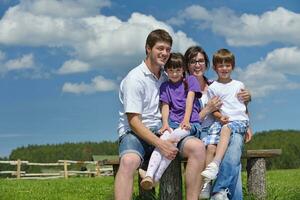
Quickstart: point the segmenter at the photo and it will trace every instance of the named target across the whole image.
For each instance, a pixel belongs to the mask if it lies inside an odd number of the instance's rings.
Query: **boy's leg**
[[[221,163],[219,173],[217,178],[214,184],[213,191],[213,193],[216,193],[226,189],[227,188],[229,189],[229,193],[235,193],[233,192],[236,188],[238,179],[240,171],[240,163],[243,146],[243,136],[240,134],[232,134],[230,140],[229,145],[226,152],[224,157]]]
[[[210,145],[207,145],[206,152],[206,159],[205,166],[206,166],[214,160],[212,159],[214,159],[217,147],[217,145],[212,144],[208,144]]]
[[[221,130],[220,135],[220,139],[218,144],[217,145],[216,152],[216,156],[215,154],[214,160],[219,162],[219,164],[222,160],[227,149],[230,138],[231,133],[231,129],[224,125]]]
[[[205,162],[205,147],[202,141],[194,137],[189,137],[188,135],[179,145],[179,147],[183,156],[187,158],[187,163],[185,175],[186,181],[186,198],[187,200],[198,199],[198,198],[200,191],[201,181],[202,181],[200,173],[203,170]]]

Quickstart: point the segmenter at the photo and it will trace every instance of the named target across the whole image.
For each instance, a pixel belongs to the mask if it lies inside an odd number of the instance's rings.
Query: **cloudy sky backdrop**
[[[200,1],[192,0],[180,1],[164,0],[143,1],[131,0],[126,1],[92,0],[1,0],[0,6],[0,156],[8,156],[13,148],[30,144],[38,144],[86,141],[117,140],[116,126],[118,119],[118,86],[123,76],[132,68],[139,64],[145,56],[145,38],[150,31],[157,28],[163,28],[170,32],[174,40],[173,51],[184,53],[188,46],[197,44],[203,46],[210,56],[220,48],[228,48],[235,53],[237,66],[234,77],[244,82],[251,91],[254,100],[250,103],[251,125],[255,131],[278,129],[300,129],[299,117],[300,61],[300,2],[295,0],[279,1],[242,1],[230,0],[226,1],[208,0]],[[207,74],[211,78],[215,78],[215,73],[210,69]]]

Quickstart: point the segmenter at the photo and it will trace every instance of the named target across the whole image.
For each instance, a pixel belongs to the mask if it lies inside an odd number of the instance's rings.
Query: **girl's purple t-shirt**
[[[199,83],[196,77],[192,75],[191,75],[186,78],[188,87],[186,91],[185,88],[184,83],[183,81],[176,83],[172,83],[171,81],[167,81],[162,84],[160,88],[160,101],[169,104],[170,111],[169,115],[169,119],[172,121],[176,122],[181,123],[184,117],[186,104],[186,100],[188,92],[188,91],[192,91],[195,92],[195,97],[192,111],[190,121],[191,123],[196,122],[200,122],[199,116],[200,108],[200,104],[198,98],[200,98],[202,94],[201,95],[200,87]]]

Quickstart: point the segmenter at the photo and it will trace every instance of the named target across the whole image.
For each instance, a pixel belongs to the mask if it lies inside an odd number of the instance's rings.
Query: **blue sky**
[[[125,1],[93,0],[49,0],[1,0],[0,6],[0,156],[8,156],[12,149],[30,144],[47,144],[84,141],[117,140],[116,128],[118,120],[118,86],[123,76],[132,68],[139,64],[145,55],[144,47],[146,35],[155,28],[163,28],[169,31],[174,40],[173,51],[184,53],[188,46],[198,44],[205,48],[210,57],[218,48],[228,48],[235,53],[237,66],[234,77],[244,82],[251,91],[253,99],[249,107],[251,114],[251,125],[255,131],[278,129],[300,129],[299,117],[300,61],[300,2],[295,0],[279,1],[239,1],[235,0],[223,1],[210,0],[198,1],[193,0],[177,1],[147,1],[129,0]],[[210,69],[207,75],[211,78],[215,78],[215,73]]]

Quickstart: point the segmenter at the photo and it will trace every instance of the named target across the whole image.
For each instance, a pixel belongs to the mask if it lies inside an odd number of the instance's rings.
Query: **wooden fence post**
[[[100,165],[98,160],[96,163],[96,176],[100,176]]]
[[[21,160],[19,159],[17,159],[17,179],[20,179],[21,177]]]
[[[68,179],[68,175],[67,162],[68,161],[64,160],[64,178],[67,179]]]

